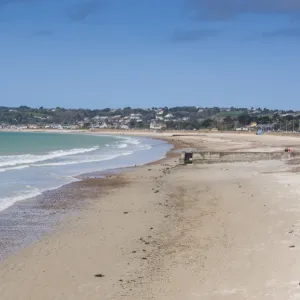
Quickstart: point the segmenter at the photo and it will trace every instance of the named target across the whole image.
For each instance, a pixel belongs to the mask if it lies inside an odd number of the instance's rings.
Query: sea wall
[[[180,164],[197,163],[207,163],[230,162],[244,162],[248,161],[271,160],[275,160],[288,159],[296,157],[300,157],[300,152],[210,152],[193,151],[189,152],[182,152],[180,158]]]

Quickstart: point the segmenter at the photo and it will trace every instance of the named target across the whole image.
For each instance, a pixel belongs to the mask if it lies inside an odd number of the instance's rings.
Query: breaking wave
[[[63,150],[59,150],[47,153],[48,154],[40,155],[26,154],[22,155],[2,156],[0,156],[0,167],[6,168],[7,167],[22,165],[31,164],[38,162],[45,161],[65,156],[67,156],[86,153],[90,152],[95,151],[99,148],[97,145],[96,147],[79,149]],[[22,168],[22,166],[19,167]]]

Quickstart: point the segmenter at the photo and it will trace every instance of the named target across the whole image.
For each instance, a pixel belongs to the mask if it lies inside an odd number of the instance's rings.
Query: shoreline
[[[147,164],[152,161],[162,159],[170,149],[161,149],[160,153],[150,150],[156,148],[158,146],[163,146],[163,144],[159,145],[151,144],[151,141],[158,140],[169,145],[173,145],[167,139],[159,138],[152,138],[152,136],[146,136],[148,137],[140,136],[136,136],[136,138],[144,139],[142,141],[150,141],[150,149],[142,149],[145,150],[149,150],[154,153],[151,157],[145,160],[140,158],[136,160],[132,159],[132,157],[137,157],[136,154],[140,149],[134,149],[129,153],[125,156],[129,155],[128,165],[127,163],[124,164],[121,160],[122,155],[120,154],[112,157],[96,160],[79,161],[77,165],[84,164],[95,163],[101,164],[93,172],[92,168],[87,168],[84,171],[80,170],[72,170],[74,171],[71,175],[67,174],[66,176],[74,179],[72,182],[77,180],[83,175],[87,173],[101,172],[105,172],[112,169],[119,169],[126,168],[139,165]],[[17,165],[18,161],[15,165],[9,165],[0,171],[11,171],[19,169],[27,168],[32,166],[31,164],[37,163],[37,166],[41,166],[38,163],[46,161],[44,160],[38,160],[31,162],[24,162],[25,166],[21,165],[24,163],[20,162],[21,166]],[[60,184],[55,185],[57,186],[50,187],[42,191],[41,193],[46,192],[50,190],[57,189],[71,182],[72,181]],[[131,136],[125,136],[127,135],[120,136],[117,134],[102,135],[94,134],[94,136],[111,136],[117,138],[131,138]],[[40,194],[33,193],[33,195],[28,195],[28,197],[21,200],[16,200],[16,202],[33,198],[40,195]],[[101,165],[103,162],[110,161],[114,162],[116,160],[119,162],[114,165]],[[59,133],[72,134],[82,134],[82,132],[61,132]],[[127,144],[127,140],[123,142]],[[6,209],[4,205],[4,207],[0,212],[4,209]],[[51,157],[46,159],[52,159]],[[76,165],[75,163],[70,165]],[[49,166],[53,166],[50,163]],[[53,132],[47,132],[50,133],[55,133]],[[58,165],[63,166],[64,164]],[[64,178],[63,174],[61,177]],[[62,151],[61,149],[57,151]],[[148,155],[150,153],[145,153]],[[24,153],[25,156],[27,153]],[[27,154],[31,155],[30,153]]]
[[[130,172],[136,168],[147,166],[158,163],[173,155],[173,147],[164,154],[165,158],[158,158],[153,161],[139,165],[134,165],[118,168],[112,168],[104,170],[74,175],[74,181],[55,188],[44,191],[39,195],[18,201],[4,210],[0,212],[0,226],[2,229],[0,233],[0,263],[10,256],[18,253],[18,251],[35,243],[44,237],[55,233],[61,225],[59,223],[64,221],[66,217],[79,214],[80,210],[84,209],[84,203],[80,203],[83,199],[77,199],[75,203],[71,203],[69,193],[74,190],[78,190],[78,186],[89,184],[89,180],[99,180],[99,185],[102,185],[101,180],[105,180],[108,178],[120,176],[125,173]],[[171,145],[170,141],[165,139],[158,139],[165,142]],[[28,220],[39,219],[30,222],[30,226],[28,226]],[[14,229],[14,227],[21,228],[21,230]],[[10,232],[16,232],[11,235]]]
[[[298,225],[298,175],[290,170],[291,166],[278,161],[265,162],[179,166],[172,154],[169,158],[101,179],[89,179],[78,183],[64,193],[57,193],[57,208],[63,210],[76,203],[83,204],[78,213],[67,217],[57,226],[57,230],[2,262],[0,270],[0,288],[4,299],[73,299],[126,299],[131,300],[146,299],[217,299],[228,296],[232,299],[266,298],[268,294],[277,299],[287,299],[293,293],[297,293],[299,268],[293,263],[297,258],[300,245],[295,233],[300,229]],[[267,150],[271,147],[279,147],[283,149],[288,143],[300,147],[300,142],[296,139],[223,135],[225,136],[210,136],[201,137],[178,137],[175,141],[178,147],[197,147],[225,151],[248,148],[253,149],[261,148]]]

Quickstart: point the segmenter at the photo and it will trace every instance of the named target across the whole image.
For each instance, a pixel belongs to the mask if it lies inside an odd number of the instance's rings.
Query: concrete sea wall
[[[288,159],[296,157],[300,157],[300,152],[203,152],[194,151],[190,152],[182,152],[180,158],[180,164],[197,163],[207,163],[230,162],[245,162],[249,161],[270,160],[277,160]]]

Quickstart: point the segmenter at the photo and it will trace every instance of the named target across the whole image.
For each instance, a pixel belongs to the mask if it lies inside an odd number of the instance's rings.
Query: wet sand
[[[2,299],[131,299],[298,299],[300,292],[300,270],[297,264],[300,246],[299,201],[299,177],[294,165],[278,161],[180,166],[177,158],[178,152],[174,151],[165,160],[120,174],[112,174],[104,179],[90,179],[75,183],[65,191],[59,191],[53,202],[44,201],[38,204],[46,210],[68,210],[73,206],[77,213],[65,217],[56,227],[56,231],[4,260],[0,266],[0,290]],[[271,151],[278,148],[283,150],[287,146],[300,147],[300,139],[289,137],[213,134],[213,135],[181,137],[163,136],[175,144],[177,150],[183,147],[200,147],[204,149],[236,151],[242,149]]]
[[[51,234],[59,229],[60,222],[69,216],[77,215],[84,209],[88,202],[87,199],[91,199],[108,193],[110,186],[116,186],[121,183],[117,176],[111,179],[112,175],[116,175],[121,172],[130,172],[133,168],[123,168],[91,173],[78,176],[79,181],[68,184],[56,189],[47,191],[36,197],[21,201],[16,203],[7,209],[0,212],[0,262],[9,256],[15,253],[19,250],[41,239],[44,235]]]

